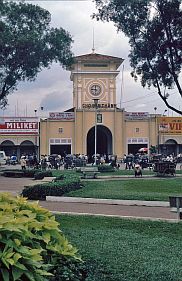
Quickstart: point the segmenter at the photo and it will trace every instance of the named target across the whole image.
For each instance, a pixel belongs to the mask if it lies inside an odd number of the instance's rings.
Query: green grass
[[[101,181],[85,181],[84,183],[85,187],[79,190],[70,193],[65,196],[77,197],[100,198],[107,199],[134,200],[165,201],[169,201],[169,196],[178,195],[182,195],[182,178],[165,178],[163,179],[132,179]]]
[[[136,220],[125,220],[117,218],[105,218],[81,216],[70,216],[63,215],[56,217],[61,225],[61,229],[69,240],[79,249],[79,252],[90,268],[89,276],[86,281],[182,281],[182,264],[181,260],[182,254],[182,223],[177,223],[156,222]]]
[[[98,175],[101,176],[109,176],[107,175],[116,176],[120,175],[118,176],[127,175],[132,175],[133,177],[134,173],[134,170],[116,170],[113,172],[103,172]],[[151,170],[152,171],[148,170],[142,170],[143,175],[155,175],[155,173]]]
[[[99,174],[99,178],[101,175],[101,177],[108,176],[121,176],[126,175],[131,176],[129,175],[133,176],[134,175],[134,171],[132,170],[116,170],[113,172],[103,172]],[[72,174],[76,173],[74,170],[52,170],[53,176],[57,176],[63,173],[74,173]],[[143,175],[150,175],[154,176],[156,175],[151,169],[151,171],[147,169],[143,169],[145,170],[142,170]],[[182,174],[182,170],[176,170],[176,174]],[[81,173],[77,173],[78,174],[81,176]]]

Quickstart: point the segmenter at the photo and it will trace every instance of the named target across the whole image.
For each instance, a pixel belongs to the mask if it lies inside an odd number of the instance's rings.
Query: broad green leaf
[[[22,259],[22,255],[18,254],[20,253],[15,253],[13,257],[15,264],[21,257]]]
[[[13,268],[12,270],[13,280],[14,281],[18,280],[24,272],[24,271],[21,270],[17,268]]]
[[[1,268],[1,271],[3,278],[4,281],[9,281],[9,273],[7,269]]]
[[[27,269],[24,264],[22,264],[19,262],[18,262],[14,264],[14,266],[24,271],[28,270]]]

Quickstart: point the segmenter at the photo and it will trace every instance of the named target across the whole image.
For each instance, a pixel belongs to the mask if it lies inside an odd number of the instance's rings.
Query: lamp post
[[[165,114],[167,111],[167,109],[165,109],[163,115],[161,116],[165,116]]]
[[[157,107],[154,107],[155,115],[155,127],[156,141],[157,145],[156,146],[158,154],[159,152],[159,131],[157,121],[156,110],[157,112]]]
[[[162,143],[162,147],[163,155],[166,148],[165,143],[164,145],[165,137],[165,126],[164,119],[162,123],[163,130],[162,135],[163,133],[162,137],[163,136]],[[165,109],[162,116],[165,117],[166,115],[165,114],[167,111],[167,109]]]
[[[39,132],[38,139],[38,143],[37,156],[40,161],[41,157],[41,153],[40,151],[41,141],[41,127],[42,113],[44,109],[43,105],[42,107],[41,105],[40,110],[38,109],[39,110],[35,109],[34,111],[35,113],[35,117],[37,117],[37,110],[38,112],[38,125],[39,123],[38,128]],[[40,115],[40,111],[41,109],[41,113]]]
[[[99,99],[98,98],[94,98],[93,101],[94,101],[95,109],[95,143],[94,158],[94,165],[96,165],[96,161],[97,147],[97,111],[98,103]]]

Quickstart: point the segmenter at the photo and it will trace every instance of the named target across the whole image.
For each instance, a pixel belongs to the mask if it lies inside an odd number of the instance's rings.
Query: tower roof
[[[124,59],[117,57],[106,55],[94,53],[90,53],[88,54],[82,55],[74,57],[74,61],[76,62],[80,61],[91,62],[115,62],[117,65],[118,68],[124,60]]]

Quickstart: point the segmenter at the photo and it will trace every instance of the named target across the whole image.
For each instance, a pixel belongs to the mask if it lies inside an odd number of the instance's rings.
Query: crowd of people
[[[81,154],[65,154],[65,157],[58,154],[46,155],[41,155],[40,159],[38,159],[37,155],[33,154],[27,155],[22,155],[19,162],[16,155],[11,155],[13,156],[7,158],[7,163],[8,165],[20,163],[22,169],[31,168],[46,170],[47,169],[60,169],[63,165],[64,169],[66,169],[83,166],[85,166],[89,163],[99,165],[108,164],[117,169],[119,169],[122,164],[124,164],[126,170],[135,169],[137,165],[138,171],[140,165],[141,170],[150,166],[152,162],[155,158],[161,161],[166,161],[177,162],[182,163],[182,154],[179,154],[175,157],[174,154],[166,155],[159,154],[149,158],[147,154],[140,154],[138,153],[134,155],[132,154],[124,155],[122,158],[118,159],[117,155],[105,154],[101,155],[99,154],[93,155],[89,158],[87,155]]]

